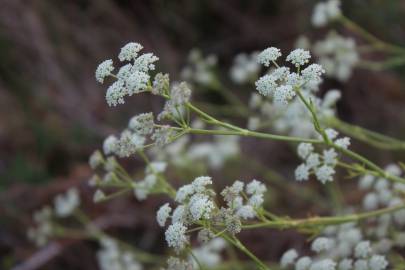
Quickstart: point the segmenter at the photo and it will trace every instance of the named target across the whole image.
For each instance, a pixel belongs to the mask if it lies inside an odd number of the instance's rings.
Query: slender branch
[[[368,130],[359,126],[348,123],[334,117],[332,117],[325,120],[325,123],[343,132],[352,137],[378,148],[390,150],[405,150],[405,142],[373,131]]]
[[[311,218],[303,219],[290,220],[286,219],[271,221],[247,225],[243,225],[243,229],[269,228],[287,229],[292,228],[301,228],[315,226],[320,226],[333,225],[351,222],[357,222],[368,218],[375,217],[385,214],[392,213],[405,208],[405,205],[402,204],[397,206],[389,207],[373,211],[366,212],[358,214],[354,214],[342,216],[324,217],[315,217]]]

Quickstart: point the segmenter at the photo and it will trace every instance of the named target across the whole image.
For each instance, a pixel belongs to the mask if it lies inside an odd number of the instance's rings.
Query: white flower
[[[277,87],[274,92],[274,103],[278,105],[288,105],[288,103],[296,94],[291,85],[282,85],[278,87]]]
[[[300,143],[297,148],[297,153],[300,158],[305,159],[313,152],[314,148],[312,144],[308,143]]]
[[[286,251],[283,255],[280,260],[280,264],[282,268],[286,268],[286,267],[291,265],[294,264],[294,263],[298,256],[298,254],[295,249],[291,249],[287,251]]]
[[[272,62],[276,61],[281,55],[280,49],[273,47],[269,47],[261,52],[257,57],[258,63],[262,64],[267,67],[269,67],[271,63]]]
[[[311,57],[310,52],[302,49],[296,49],[292,51],[291,51],[289,55],[287,56],[286,60],[290,62],[296,66],[297,67],[302,66],[309,62],[309,60]]]
[[[329,238],[323,237],[317,237],[313,242],[311,246],[311,250],[312,250],[315,252],[319,253],[323,251],[328,251],[333,248],[335,244],[334,240]]]
[[[109,76],[114,69],[113,62],[110,58],[109,60],[106,60],[99,64],[96,70],[95,75],[97,81],[101,83],[103,83],[105,77]]]
[[[337,131],[331,128],[327,128],[326,130],[325,128],[325,133],[329,140],[333,140],[340,134]]]
[[[105,155],[111,154],[115,152],[117,149],[118,144],[118,140],[115,136],[111,135],[104,140],[103,145],[103,150]]]
[[[255,179],[253,179],[250,183],[246,185],[246,193],[251,195],[256,194],[262,194],[266,192],[267,190],[266,186],[262,183],[259,181]]]
[[[316,153],[312,153],[307,157],[306,162],[306,164],[310,170],[311,169],[317,167],[320,163],[319,156],[320,155]]]
[[[200,193],[204,191],[205,191],[207,185],[211,185],[212,184],[212,180],[211,177],[207,176],[201,176],[196,178],[195,178],[193,182],[192,181],[192,185],[194,192]]]
[[[169,87],[170,83],[169,74],[167,74],[157,73],[154,78],[152,90],[152,94],[157,95],[161,95],[165,93]]]
[[[210,218],[210,215],[215,206],[208,196],[199,194],[195,194],[190,198],[189,209],[194,221],[200,220],[201,218],[208,219]]]
[[[336,262],[330,259],[325,259],[315,262],[311,265],[310,270],[335,270],[336,268]]]
[[[157,212],[157,216],[156,217],[158,224],[162,227],[164,227],[167,219],[169,217],[172,210],[172,209],[169,205],[169,203],[167,203],[162,206],[161,206]]]
[[[325,74],[325,71],[321,65],[317,64],[312,64],[302,70],[302,76],[305,81],[311,83],[319,83],[322,81],[321,77],[324,72]]]
[[[369,264],[370,270],[383,270],[387,268],[388,264],[388,263],[384,256],[380,255],[373,255],[369,260]]]
[[[147,174],[151,174],[162,173],[166,170],[167,166],[167,163],[162,161],[155,161],[153,162],[152,162],[146,167],[145,172]]]
[[[155,68],[154,62],[158,61],[160,59],[152,53],[145,53],[147,54],[143,54],[135,59],[134,64],[134,68],[139,71],[147,73],[149,70],[154,70]]]
[[[169,143],[171,138],[172,130],[170,127],[171,126],[161,126],[163,127],[156,128],[155,131],[151,137],[152,140],[154,140],[156,145],[159,146],[163,146]]]
[[[367,260],[363,259],[359,259],[355,261],[354,266],[354,270],[369,270]]]
[[[272,95],[275,90],[277,86],[276,79],[274,76],[270,75],[267,74],[267,75],[262,76],[259,80],[255,82],[256,88],[261,95],[266,96]]]
[[[366,258],[370,255],[372,251],[371,246],[369,241],[363,241],[359,243],[358,243],[355,248],[354,252],[356,257],[359,258]]]
[[[135,133],[133,133],[128,130],[124,130],[121,134],[120,138],[117,144],[117,148],[115,152],[119,157],[128,157],[131,155],[135,154],[137,150],[143,148],[146,138]]]
[[[339,16],[341,15],[340,5],[340,1],[338,0],[329,0],[326,2],[320,2],[315,6],[314,11],[312,17],[312,24],[316,27],[320,27],[325,26],[328,22],[333,20]]]
[[[324,164],[329,165],[330,165],[334,166],[337,162],[337,155],[336,151],[332,148],[331,149],[325,150],[323,152],[323,160]]]
[[[304,257],[300,257],[302,258],[298,259],[295,265],[295,270],[309,270],[309,268],[312,263],[312,259],[310,257],[306,256]]]
[[[346,258],[342,260],[341,260],[338,265],[338,269],[341,270],[351,270],[353,266],[352,267],[353,263],[353,260],[351,259]]]
[[[146,89],[149,81],[150,77],[147,73],[140,71],[135,71],[127,78],[126,82],[128,94],[130,96],[134,94],[138,93]]]
[[[327,76],[331,77],[336,78],[341,81],[346,81],[350,76],[354,67],[359,62],[359,57],[354,39],[350,38],[346,38],[341,36],[335,32],[331,31],[327,36],[325,40],[319,41],[315,43],[313,49],[314,53],[319,59],[319,63],[325,68]]]
[[[129,61],[134,60],[137,58],[139,51],[143,49],[143,46],[138,43],[131,42],[122,47],[118,57],[120,61]]]
[[[175,201],[181,203],[182,203],[191,195],[195,192],[194,188],[191,184],[187,184],[178,189],[177,193],[176,191]]]
[[[124,82],[120,80],[118,80],[111,84],[108,88],[106,94],[106,100],[109,106],[116,106],[119,104],[124,104],[124,97],[127,93],[127,91],[125,87],[124,86]]]
[[[133,65],[129,63],[121,67],[116,76],[119,80],[126,81],[130,75],[131,75],[134,70],[133,69]]]
[[[143,113],[135,116],[130,119],[128,126],[131,129],[136,133],[142,135],[147,135],[153,133],[154,123],[153,113],[151,112],[149,113]]]
[[[323,165],[322,167],[316,168],[315,173],[316,176],[319,181],[324,184],[329,181],[333,181],[333,175],[335,172],[335,170],[331,167],[327,165]]]
[[[364,190],[369,189],[371,188],[373,184],[375,179],[374,176],[370,175],[364,175],[364,176],[360,178],[359,185],[359,189]]]
[[[237,55],[234,59],[233,64],[230,70],[230,76],[233,82],[240,84],[247,83],[256,78],[258,73],[259,73],[260,67],[258,63],[257,58],[258,54],[255,52],[249,55],[242,53]]]
[[[322,106],[323,108],[327,108],[335,105],[337,101],[341,98],[341,92],[338,90],[329,90],[325,95],[323,99]]]
[[[171,94],[171,100],[170,100],[172,105],[177,106],[182,105],[186,103],[190,100],[191,94],[191,90],[187,84],[186,82],[182,82],[179,84],[177,84],[172,87]]]
[[[103,163],[104,159],[100,151],[98,150],[97,150],[90,156],[89,160],[89,164],[92,169],[96,169],[98,167]]]
[[[93,196],[93,202],[96,203],[100,202],[106,198],[106,196],[103,191],[98,189],[98,191],[97,189]]]
[[[251,206],[257,208],[262,206],[260,205],[262,205],[264,201],[263,196],[263,194],[256,194],[252,196],[249,199],[248,204],[251,205]]]
[[[337,139],[334,143],[338,146],[344,149],[347,149],[350,144],[350,138],[348,137],[342,137],[344,138]]]
[[[74,210],[78,207],[80,203],[80,199],[78,190],[75,188],[70,188],[65,194],[61,194],[56,197],[54,201],[56,215],[60,217],[66,217],[72,214]]]
[[[181,223],[175,223],[171,225],[170,225],[166,231],[165,234],[165,238],[169,247],[173,247],[177,253],[178,253],[185,248],[185,247],[188,243],[188,238],[186,234],[187,228]]]
[[[363,202],[363,207],[367,210],[374,210],[378,208],[379,202],[377,194],[373,193],[369,193],[364,197]]]
[[[307,166],[308,165],[302,164],[298,166],[295,171],[295,177],[297,181],[301,181],[308,180],[309,176],[309,167]]]
[[[157,181],[157,179],[156,175],[152,174],[148,174],[142,181],[136,183],[135,189],[134,190],[134,194],[137,199],[141,201],[146,199],[148,195],[154,187]]]
[[[184,205],[180,205],[173,211],[172,218],[172,223],[185,223],[186,215],[186,207]]]
[[[400,176],[402,172],[400,167],[398,165],[394,164],[390,164],[386,166],[385,171],[390,174],[392,175],[399,176]]]
[[[243,205],[236,211],[236,215],[244,219],[250,219],[255,217],[256,215],[256,213],[254,209],[251,205]]]

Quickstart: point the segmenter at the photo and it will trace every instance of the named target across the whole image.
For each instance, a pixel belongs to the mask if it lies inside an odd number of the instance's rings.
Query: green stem
[[[211,130],[195,129],[191,128],[187,129],[187,133],[200,134],[223,135],[233,135],[240,136],[261,138],[281,141],[298,142],[305,142],[317,144],[323,142],[321,140],[301,138],[279,135],[272,134],[252,131],[238,127],[234,125],[227,123],[221,121],[213,117],[202,111],[190,103],[186,105],[193,111],[210,122],[210,123],[230,129],[231,130]]]
[[[289,229],[290,228],[301,228],[313,226],[322,226],[333,225],[351,222],[357,222],[368,218],[375,217],[385,214],[391,213],[405,208],[405,205],[402,204],[397,206],[385,208],[373,211],[366,212],[358,214],[354,214],[342,216],[324,217],[316,217],[305,219],[288,220],[288,219],[272,221],[246,225],[242,225],[244,229],[267,228]]]
[[[372,131],[366,129],[359,126],[348,123],[334,117],[332,117],[325,120],[325,123],[352,137],[369,144],[373,146],[381,149],[392,150],[405,150],[405,142],[382,134]]]

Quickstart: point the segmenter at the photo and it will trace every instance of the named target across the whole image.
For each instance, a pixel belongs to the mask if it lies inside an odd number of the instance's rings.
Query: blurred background
[[[270,46],[277,46],[285,52],[292,48],[298,37],[303,34],[314,39],[325,35],[326,30],[312,28],[309,20],[315,1],[303,0],[222,0],[152,1],[130,0],[115,1],[111,0],[42,1],[0,0],[0,269],[10,269],[36,255],[39,261],[17,269],[98,269],[94,253],[96,245],[90,241],[60,240],[46,250],[39,250],[26,239],[26,230],[32,223],[31,216],[33,211],[52,201],[54,196],[72,186],[79,186],[85,211],[93,218],[102,220],[106,230],[145,250],[158,254],[163,252],[163,231],[154,223],[155,211],[164,198],[154,198],[141,204],[130,196],[114,200],[107,205],[94,205],[91,200],[93,190],[86,184],[92,173],[87,162],[90,154],[101,145],[105,137],[124,128],[132,115],[152,109],[159,112],[163,101],[145,97],[127,98],[124,106],[109,108],[105,101],[105,88],[94,80],[94,70],[100,62],[116,55],[121,47],[129,41],[139,42],[149,51],[159,56],[158,70],[169,73],[173,80],[178,79],[191,49],[199,48],[204,55],[215,54],[218,58],[218,73],[224,84],[247,103],[252,88],[232,85],[228,75],[234,56],[241,52],[252,52]],[[336,88],[342,90],[343,96],[338,105],[338,115],[346,121],[401,139],[405,139],[405,67],[378,72],[356,69],[346,84],[330,79],[323,84],[325,89]],[[405,2],[401,0],[343,0],[343,10],[346,15],[383,40],[405,46]],[[242,155],[251,155],[280,172],[285,178],[291,178],[290,169],[297,161],[293,150],[282,145],[268,143],[258,151],[253,150],[258,141],[249,139],[242,142]],[[263,231],[259,230],[242,235],[257,254],[268,259],[277,260],[287,246],[302,245],[304,239],[293,232],[269,232],[279,245],[271,249],[259,240]],[[378,151],[358,142],[354,148],[383,166],[393,160],[405,160],[404,152]],[[308,204],[299,204],[281,198],[277,212],[298,216],[321,211]],[[252,169],[210,172],[215,178],[233,180],[239,176],[247,178],[263,176]],[[197,90],[194,99],[217,100],[215,95],[199,94]],[[134,170],[142,165],[138,160],[123,161]],[[234,122],[244,125],[243,119],[234,118]],[[351,36],[349,31],[342,29],[342,33]]]

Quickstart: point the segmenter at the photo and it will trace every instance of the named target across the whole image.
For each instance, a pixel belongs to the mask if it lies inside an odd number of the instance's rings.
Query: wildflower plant
[[[359,60],[353,42],[331,33],[328,40],[317,44],[314,51],[321,60],[316,64],[309,50],[298,48],[286,53],[275,47],[269,47],[258,53],[238,57],[230,73],[235,83],[254,83],[251,99],[241,112],[251,112],[247,117],[248,128],[229,123],[194,104],[193,87],[197,84],[219,91],[234,105],[239,106],[242,102],[219,83],[214,71],[216,60],[213,56],[205,58],[197,50],[191,53],[189,59],[192,65],[183,70],[183,77],[190,81],[171,82],[169,74],[155,73],[158,57],[151,53],[142,53],[143,46],[133,41],[124,46],[118,54],[118,67],[112,59],[103,61],[96,70],[95,77],[98,82],[108,84],[106,91],[106,103],[110,106],[117,106],[133,95],[148,94],[164,100],[164,106],[160,112],[143,112],[132,117],[121,133],[109,135],[103,142],[102,151],[96,150],[88,161],[95,173],[89,183],[94,189],[94,203],[104,202],[129,192],[141,202],[154,194],[163,194],[169,198],[156,210],[156,224],[165,230],[164,237],[167,246],[173,251],[165,263],[155,259],[155,255],[132,250],[94,226],[78,208],[80,201],[76,188],[56,197],[54,210],[48,207],[35,214],[36,227],[28,234],[39,244],[44,244],[50,237],[77,232],[60,226],[60,219],[73,218],[83,226],[85,236],[95,239],[100,243],[99,260],[102,269],[142,269],[142,263],[170,269],[212,269],[221,264],[221,250],[227,249],[244,253],[254,264],[257,269],[273,269],[274,265],[259,258],[240,241],[238,236],[241,232],[258,228],[295,229],[312,237],[308,254],[301,256],[297,250],[289,249],[281,256],[278,266],[284,269],[308,270],[363,269],[380,270],[387,269],[390,262],[387,254],[394,247],[405,247],[405,206],[403,201],[405,189],[404,166],[393,165],[383,168],[351,148],[351,142],[357,138],[379,148],[403,149],[405,144],[398,140],[357,127],[354,132],[351,125],[337,119],[335,105],[342,93],[334,88],[321,96],[319,90],[325,75],[332,74],[345,81]],[[216,189],[216,179],[203,173],[197,175],[196,160],[209,160],[208,168],[220,170],[228,159],[239,154],[238,137],[249,137],[288,144],[296,150],[298,160],[294,171],[295,185],[304,186],[307,181],[316,180],[327,189],[340,180],[337,176],[345,173],[358,181],[359,189],[365,193],[360,204],[338,209],[330,216],[315,216],[297,219],[274,213],[266,203],[271,188],[255,178],[249,181],[236,180],[221,190]],[[341,12],[339,0],[321,1],[315,8],[312,23],[318,27],[325,26],[330,22],[339,22],[357,29]],[[167,171],[174,167],[186,167],[193,164],[193,176],[185,179],[183,185],[175,185]],[[146,167],[134,176],[120,165],[119,158],[141,157]],[[211,142],[192,142],[192,135],[215,136]],[[270,123],[265,123],[264,118],[271,119]],[[386,49],[399,50],[387,45]]]

